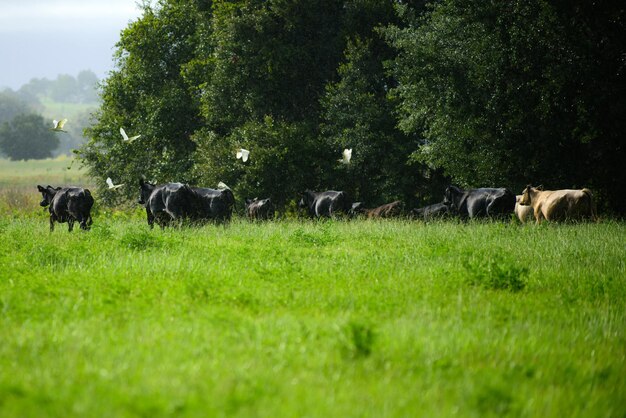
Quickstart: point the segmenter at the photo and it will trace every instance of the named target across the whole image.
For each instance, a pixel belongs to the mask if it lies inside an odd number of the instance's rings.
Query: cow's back
[[[390,203],[380,206],[367,212],[369,218],[385,218],[396,217],[401,215],[402,207],[402,201],[395,201]]]
[[[450,215],[450,208],[443,203],[437,203],[421,208],[421,212],[420,212],[423,217],[425,221],[430,220],[436,218],[442,218],[446,217]]]
[[[575,189],[561,189],[563,190],[547,191],[540,192],[539,196],[537,200],[544,217],[550,221],[561,221],[570,219],[574,220],[588,217],[593,218],[593,206],[592,195],[588,189],[577,190]]]
[[[514,211],[515,203],[515,195],[507,189],[503,188],[479,188],[466,191],[466,202],[467,214],[472,218],[503,215]]]
[[[234,203],[234,196],[231,189],[192,188],[197,195],[199,201],[198,205],[199,209],[198,215],[200,219],[207,220],[230,220]]]
[[[342,191],[327,191],[316,194],[314,202],[314,212],[317,217],[332,217],[336,212],[341,211],[347,213],[346,207],[348,204],[346,193]]]
[[[76,187],[66,187],[60,189],[55,195],[51,202],[50,207],[53,212],[58,216],[73,215],[75,218],[77,214],[76,211],[86,211],[88,214],[93,205],[94,200],[89,190],[87,189]]]
[[[268,199],[255,200],[249,204],[246,210],[248,218],[252,220],[266,220],[273,219],[275,212],[273,204],[270,198],[266,198]]]
[[[57,221],[62,223],[68,221],[69,213],[69,190],[73,188],[64,187],[57,191],[50,203],[49,211],[57,217]]]
[[[187,218],[192,217],[197,210],[197,198],[195,193],[188,185],[181,183],[169,183],[156,187],[153,191],[148,201],[148,205],[151,211],[154,216],[164,213],[173,219]]]
[[[501,188],[497,189],[493,189],[493,192],[491,196],[490,203],[488,203],[488,215],[491,217],[500,217],[504,218],[511,214],[515,211],[516,201],[516,197],[513,192],[506,188]]]

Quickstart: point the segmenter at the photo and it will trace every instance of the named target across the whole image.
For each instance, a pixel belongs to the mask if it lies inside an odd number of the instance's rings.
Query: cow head
[[[525,189],[523,191],[518,203],[521,205],[528,206],[526,205],[531,205],[531,199],[532,201],[531,194],[532,194],[538,190],[534,188],[530,185],[527,185]]]
[[[56,194],[61,188],[62,187],[53,188],[53,187],[49,185],[45,188],[39,185],[37,187],[39,191],[42,195],[42,201],[40,202],[40,206],[45,207],[49,205]]]
[[[141,178],[139,182],[140,188],[140,197],[138,201],[138,203],[143,205],[147,204],[149,198],[153,191],[156,186],[153,184],[146,182],[142,179]]]
[[[449,206],[455,203],[455,197],[462,192],[461,191],[461,190],[455,186],[452,185],[447,187],[444,193],[444,199],[442,203],[447,206]]]

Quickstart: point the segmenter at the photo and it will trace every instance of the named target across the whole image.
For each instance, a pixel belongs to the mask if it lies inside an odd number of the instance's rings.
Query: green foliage
[[[116,54],[118,68],[102,85],[102,106],[95,116],[97,122],[87,131],[90,141],[80,149],[79,155],[89,167],[90,174],[104,187],[104,181],[108,176],[120,182],[135,185],[141,176],[153,181],[189,181],[193,162],[190,157],[195,147],[190,137],[199,126],[197,103],[188,90],[181,72],[184,64],[191,60],[194,54],[196,21],[202,20],[193,2],[173,3],[163,1],[153,8],[146,4],[143,17],[130,25],[123,31]],[[131,144],[124,143],[119,131],[122,126],[129,135],[143,135]],[[122,191],[127,199],[136,199],[137,189],[129,186]],[[116,201],[108,195],[110,203]]]
[[[317,146],[315,139],[311,137],[310,126],[303,123],[276,122],[270,117],[266,117],[261,123],[249,122],[235,129],[227,137],[222,137],[213,132],[205,135],[199,134],[195,173],[200,182],[215,187],[220,180],[231,186],[235,186],[237,200],[242,201],[247,197],[271,197],[275,204],[282,206],[299,195],[301,190],[320,186],[328,165],[321,166],[320,162],[328,161],[332,158],[327,149]],[[250,151],[250,156],[247,162],[235,159],[236,149],[243,148]]]
[[[352,159],[349,165],[334,163],[332,177],[338,189],[349,191],[356,200],[364,201],[372,207],[398,199],[411,201],[414,195],[419,194],[423,197],[432,198],[432,189],[438,188],[435,194],[441,194],[441,184],[429,175],[433,172],[409,158],[420,142],[415,136],[406,135],[397,129],[394,115],[396,103],[388,98],[389,89],[396,82],[385,74],[383,62],[393,57],[391,51],[375,33],[368,39],[357,38],[348,42],[344,55],[346,60],[338,68],[339,81],[328,84],[322,103],[324,111],[321,134],[330,149],[335,151],[334,155],[340,155],[344,148],[352,149]]]
[[[388,39],[399,51],[392,68],[400,83],[393,93],[400,98],[401,127],[405,133],[422,133],[426,139],[416,152],[416,158],[445,170],[456,182],[469,186],[506,185],[516,190],[528,182],[550,184],[550,188],[597,187],[611,200],[614,207],[623,211],[626,207],[622,190],[626,177],[616,161],[625,159],[624,148],[619,146],[626,108],[623,101],[617,99],[622,69],[620,53],[624,48],[624,9],[616,3],[609,7],[584,1],[566,2],[495,2],[447,0],[435,4],[429,13],[420,17],[406,13],[407,28],[390,27],[386,32]]]
[[[19,114],[10,121],[3,123],[0,127],[0,149],[12,160],[43,159],[48,158],[52,156],[52,151],[59,146],[59,140],[56,135],[49,130],[49,126],[45,124],[43,117],[36,114]]]
[[[621,144],[626,111],[622,93],[625,10],[620,6],[585,2],[443,0],[426,6],[424,1],[368,0],[295,0],[187,1],[162,0],[144,3],[144,15],[124,29],[116,51],[117,69],[102,85],[103,104],[88,132],[91,141],[79,151],[101,188],[107,176],[132,185],[142,176],[157,182],[180,181],[213,187],[219,180],[228,183],[240,196],[267,196],[286,206],[302,188],[342,189],[371,206],[398,198],[410,203],[439,200],[448,178],[463,186],[506,186],[515,191],[530,183],[541,183],[552,189],[590,187],[599,199],[617,211],[626,212],[626,172],[620,168],[626,152]],[[134,144],[122,144],[118,127],[143,136]],[[353,148],[353,162],[348,166],[337,164],[343,148]],[[239,146],[253,151],[248,164],[233,157]],[[135,199],[135,189],[126,188],[124,199]]]
[[[382,61],[390,58],[391,50],[374,30],[395,19],[394,2],[366,0],[339,2],[326,0],[285,2],[281,0],[215,1],[210,5],[198,2],[181,3],[162,0],[154,8],[146,6],[143,17],[125,30],[118,45],[118,68],[103,85],[103,105],[89,134],[92,139],[80,152],[95,178],[103,179],[109,176],[133,185],[141,175],[156,181],[186,181],[210,187],[222,181],[230,185],[240,198],[256,196],[272,197],[279,206],[286,204],[306,188],[317,189],[344,188],[355,197],[364,196],[370,201],[412,196],[422,169],[406,160],[416,144],[395,128],[393,105],[386,96],[392,80],[384,74]],[[347,170],[336,163],[346,142],[355,142],[355,166]],[[143,136],[135,144],[122,144],[118,132],[120,124]],[[250,149],[251,157],[247,164],[233,158],[238,148]],[[364,39],[363,43],[348,44],[349,39]],[[350,96],[352,88],[357,88],[358,98]],[[338,67],[345,55],[345,68]],[[130,188],[125,198],[134,198]]]

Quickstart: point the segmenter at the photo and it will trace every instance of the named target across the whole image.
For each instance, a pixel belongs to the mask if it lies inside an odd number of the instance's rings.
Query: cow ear
[[[535,189],[543,191],[544,190],[544,186],[542,185],[540,185]]]
[[[139,180],[139,184],[142,188],[143,187],[145,183],[143,178],[140,178]]]
[[[44,192],[45,191],[45,187],[44,189],[41,185],[37,185],[37,189],[41,192]]]
[[[247,204],[249,204],[253,201],[249,198],[245,198],[245,203]]]

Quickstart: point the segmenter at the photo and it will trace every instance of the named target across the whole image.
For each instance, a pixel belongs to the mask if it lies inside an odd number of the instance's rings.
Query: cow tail
[[[586,188],[583,188],[582,191],[584,194],[588,196],[590,203],[590,207],[592,220],[597,220],[597,210],[594,199],[593,200],[593,195],[590,189]]]

